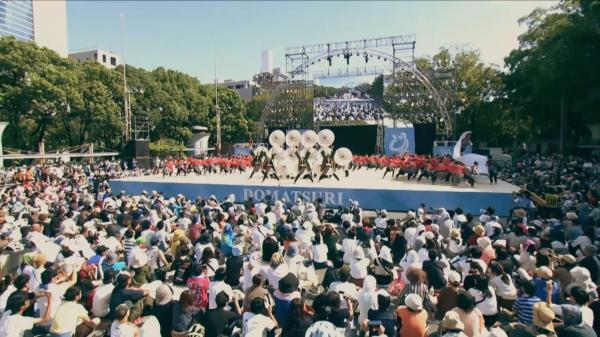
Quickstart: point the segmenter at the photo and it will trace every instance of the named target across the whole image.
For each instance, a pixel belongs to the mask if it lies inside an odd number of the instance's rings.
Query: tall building
[[[261,72],[264,73],[270,73],[273,71],[272,60],[272,51],[267,49],[263,49],[261,53]]]
[[[101,64],[110,69],[114,68],[120,63],[120,59],[118,54],[112,52],[99,49],[92,49],[73,52],[69,53],[69,58],[79,62],[84,62],[93,61]]]
[[[33,41],[42,47],[46,47],[55,51],[63,57],[68,57],[67,34],[66,5],[66,0],[55,0],[49,1],[35,0],[0,0],[0,36],[13,35],[19,40],[28,41]]]

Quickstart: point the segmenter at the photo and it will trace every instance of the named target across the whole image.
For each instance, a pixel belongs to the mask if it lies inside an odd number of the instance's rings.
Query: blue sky
[[[392,2],[257,2],[131,1],[67,1],[69,51],[97,47],[121,53],[121,37],[120,12],[126,15],[126,63],[149,69],[161,66],[179,70],[198,77],[204,83],[214,81],[214,63],[216,58],[219,79],[248,79],[260,70],[260,49],[272,49],[274,66],[285,68],[284,48],[289,46],[416,33],[416,56],[433,54],[441,47],[480,49],[484,61],[501,65],[503,57],[518,45],[517,37],[525,28],[518,25],[517,20],[537,7],[549,7],[556,3],[547,1],[461,2],[448,1]],[[356,65],[364,64],[356,61]]]

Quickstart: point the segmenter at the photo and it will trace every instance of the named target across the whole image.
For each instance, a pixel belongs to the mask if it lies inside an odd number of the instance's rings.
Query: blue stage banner
[[[415,154],[415,144],[414,127],[404,127],[400,128],[386,127],[384,131],[384,153],[389,156],[399,154],[406,154],[404,153]]]
[[[361,206],[365,209],[385,209],[389,211],[405,211],[418,208],[420,202],[424,202],[429,206],[453,209],[460,207],[467,212],[474,214],[479,214],[480,210],[492,205],[496,208],[496,213],[501,216],[507,216],[512,205],[512,193],[479,192],[472,190],[462,191],[390,190],[341,188],[331,188],[283,186],[232,185],[220,184],[182,183],[156,182],[146,182],[127,180],[114,180],[109,183],[113,191],[124,190],[132,194],[139,194],[144,190],[149,191],[154,190],[163,192],[164,197],[169,197],[181,194],[193,200],[198,196],[207,197],[214,194],[220,201],[230,194],[234,194],[237,202],[241,203],[250,197],[256,200],[262,200],[269,195],[273,200],[284,198],[289,201],[293,201],[299,197],[311,202],[318,198],[322,199],[328,207],[348,206],[350,199],[359,201]]]

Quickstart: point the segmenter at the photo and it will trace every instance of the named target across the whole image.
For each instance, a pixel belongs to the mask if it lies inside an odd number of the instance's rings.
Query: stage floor
[[[257,174],[249,180],[250,169],[244,173],[197,175],[193,173],[186,176],[172,176],[152,175],[119,179],[111,181],[113,191],[125,190],[129,193],[141,193],[142,189],[149,192],[153,190],[162,191],[165,196],[172,196],[182,194],[189,198],[206,197],[213,194],[222,200],[226,195],[233,193],[239,203],[251,196],[257,201],[270,194],[275,198],[285,197],[290,201],[299,196],[311,200],[321,197],[331,207],[348,204],[349,199],[358,200],[362,207],[369,209],[385,209],[397,211],[404,211],[417,208],[421,202],[431,207],[462,208],[469,212],[478,212],[482,208],[489,206],[495,207],[499,215],[506,215],[512,204],[512,192],[517,191],[518,187],[503,181],[490,185],[487,176],[477,176],[474,189],[462,183],[458,188],[444,182],[433,185],[430,180],[424,179],[420,182],[406,180],[406,176],[402,176],[397,180],[389,176],[382,178],[383,170],[373,170],[361,169],[349,173],[349,177],[340,176],[340,181],[330,178],[314,183],[307,179],[299,180],[296,184],[290,179],[275,180],[270,178],[262,182],[262,174]]]

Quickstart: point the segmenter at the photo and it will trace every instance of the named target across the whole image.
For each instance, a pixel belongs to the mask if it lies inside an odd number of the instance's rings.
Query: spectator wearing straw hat
[[[468,337],[464,333],[464,325],[459,316],[457,312],[453,311],[449,311],[445,313],[445,314],[440,325],[440,336],[445,337]]]
[[[525,325],[519,325],[516,329],[512,330],[509,336],[512,337],[534,337],[542,335],[549,337],[555,337],[556,335],[553,322],[555,315],[553,311],[547,303],[543,302],[537,302],[532,307],[532,323]]]

